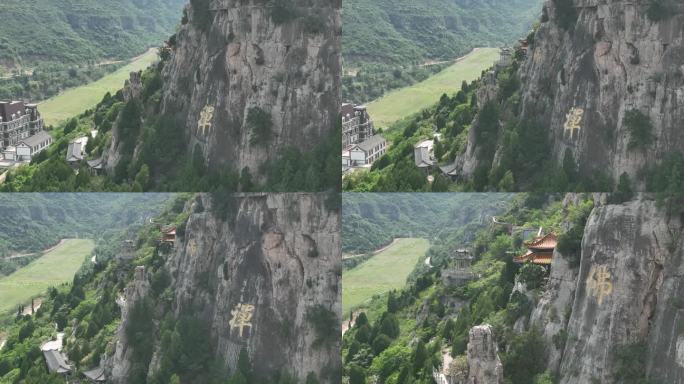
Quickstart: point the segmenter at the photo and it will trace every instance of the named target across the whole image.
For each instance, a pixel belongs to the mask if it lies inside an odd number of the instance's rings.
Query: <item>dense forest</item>
[[[343,235],[342,242],[343,252],[360,253],[371,251],[388,244],[396,237],[413,237],[436,238],[443,232],[470,225],[484,225],[494,215],[503,210],[512,195],[506,194],[462,194],[458,195],[438,194],[414,194],[398,193],[384,194],[355,193],[343,195],[342,206],[344,214],[342,221]]]
[[[163,194],[84,194],[0,194],[0,214],[3,218],[3,229],[0,233],[0,275],[8,275],[28,259],[5,260],[1,257],[8,255],[39,252],[57,244],[62,238],[98,238],[108,231],[118,231],[136,222],[140,223],[148,216],[157,211],[168,196]]]
[[[0,327],[7,333],[7,342],[0,352],[0,384],[61,384],[66,382],[62,376],[47,373],[39,346],[58,332],[65,332],[64,351],[79,373],[99,366],[103,353],[113,353],[113,340],[121,323],[121,310],[116,300],[121,291],[132,278],[136,266],[144,266],[151,276],[151,297],[139,301],[132,309],[124,331],[133,350],[133,362],[127,382],[133,384],[177,384],[189,381],[213,384],[296,384],[297,380],[284,372],[276,375],[266,383],[255,378],[255,368],[246,349],[240,352],[236,370],[230,372],[223,361],[214,357],[212,352],[216,341],[211,338],[208,326],[198,320],[197,313],[181,313],[176,317],[172,316],[169,289],[170,277],[164,265],[164,258],[169,254],[163,243],[157,242],[161,234],[159,225],[148,223],[108,232],[98,239],[95,252],[98,256],[97,263],[86,262],[71,283],[50,289],[40,308],[34,316],[11,315],[0,318]],[[155,222],[177,225],[180,235],[190,213],[183,211],[191,196],[182,194],[167,200],[163,212],[154,217]],[[161,341],[160,362],[163,369],[148,377],[147,368],[153,353],[151,348],[156,337]],[[135,238],[134,259],[119,256],[130,251],[123,249],[124,239]],[[154,333],[154,319],[161,319],[159,335]],[[317,378],[309,376],[305,384],[318,384]],[[217,211],[221,216],[226,212]]]
[[[545,371],[545,343],[535,329],[520,333],[513,330],[514,321],[532,308],[525,295],[513,294],[515,281],[525,283],[529,289],[541,292],[544,272],[542,267],[530,264],[523,266],[513,263],[511,255],[523,251],[521,233],[510,234],[505,225],[490,223],[487,227],[469,236],[458,230],[447,231],[434,241],[429,251],[432,267],[420,265],[406,288],[377,297],[370,306],[359,313],[353,326],[343,337],[343,354],[345,373],[351,384],[364,384],[373,380],[383,383],[433,383],[433,371],[441,367],[444,355],[450,355],[453,360],[454,376],[467,367],[465,355],[470,327],[485,323],[491,324],[497,337],[507,383],[516,384],[549,384],[554,383],[552,373]],[[511,201],[505,214],[498,217],[501,222],[528,227],[543,227],[545,231],[561,233],[559,244],[570,258],[576,252],[582,237],[584,223],[593,206],[592,200],[585,197],[576,204],[564,208],[559,198],[549,195],[531,195],[519,194]],[[466,246],[471,249],[474,257],[473,264],[468,271],[478,278],[462,284],[453,284],[441,277],[454,267],[453,250]],[[566,222],[571,230],[564,230]]]
[[[375,99],[388,90],[409,85],[422,80],[429,74],[442,69],[444,65],[438,65],[425,67],[421,65],[433,61],[451,61],[466,54],[476,47],[495,47],[510,44],[526,34],[541,12],[541,0],[489,1],[477,2],[461,0],[416,1],[404,0],[350,0],[343,2],[345,28],[343,32],[343,55],[345,66],[349,69],[343,78],[343,99],[359,103]]]

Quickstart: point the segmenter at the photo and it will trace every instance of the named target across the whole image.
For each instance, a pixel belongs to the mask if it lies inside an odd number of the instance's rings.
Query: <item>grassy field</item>
[[[138,71],[146,68],[157,60],[157,54],[156,49],[151,49],[146,53],[134,59],[131,63],[104,77],[92,83],[70,89],[39,104],[39,109],[47,125],[55,125],[79,114],[85,110],[94,107],[97,103],[101,101],[103,96],[108,92],[114,93],[123,87],[124,83],[129,77],[130,72]]]
[[[474,51],[470,54],[444,70],[422,82],[416,84],[412,86],[396,90],[388,93],[384,96],[368,104],[368,110],[375,123],[376,127],[386,127],[398,120],[418,112],[427,107],[431,106],[439,100],[442,94],[452,94],[459,90],[463,81],[473,81],[480,77],[482,71],[492,66],[499,57],[499,48],[482,48]]]
[[[393,289],[398,289],[403,287],[409,274],[415,267],[418,261],[423,259],[429,246],[428,240],[415,238],[408,238],[398,240],[391,246],[360,265],[350,270],[343,272],[342,284],[343,288],[343,309],[345,316],[350,310],[366,303],[375,295],[384,293]]]
[[[0,313],[16,309],[18,305],[29,302],[31,298],[45,291],[49,287],[72,281],[74,275],[94,248],[94,241],[85,239],[68,239],[57,247],[48,252],[40,258],[10,275],[0,278]]]

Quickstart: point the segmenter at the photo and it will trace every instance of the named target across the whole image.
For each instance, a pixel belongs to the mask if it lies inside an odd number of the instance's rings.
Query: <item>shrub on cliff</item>
[[[578,16],[572,0],[554,0],[555,8],[555,17],[557,22],[562,29],[567,30],[571,29],[577,21]]]
[[[193,25],[201,29],[207,30],[210,25],[211,19],[211,13],[209,8],[210,0],[190,0],[191,6],[192,4]]]
[[[273,125],[272,119],[269,113],[258,107],[254,107],[249,110],[247,117],[247,125],[252,129],[250,143],[253,145],[265,145],[271,140],[271,132]]]
[[[668,16],[672,11],[669,1],[665,0],[654,0],[648,7],[646,12],[649,19],[655,22],[662,20],[668,17]]]
[[[544,372],[546,367],[547,349],[541,333],[538,328],[533,328],[529,331],[521,334],[514,337],[509,346],[508,350],[503,357],[504,372],[507,372],[507,379],[514,384],[525,384],[533,382],[535,376]]]
[[[283,24],[289,22],[293,20],[299,16],[297,9],[291,0],[271,0],[271,17],[275,24]]]
[[[635,149],[640,149],[644,150],[652,144],[654,137],[652,133],[653,127],[650,118],[637,110],[633,110],[626,112],[623,122],[627,128],[630,135],[630,139],[628,145],[628,149],[632,150]]]

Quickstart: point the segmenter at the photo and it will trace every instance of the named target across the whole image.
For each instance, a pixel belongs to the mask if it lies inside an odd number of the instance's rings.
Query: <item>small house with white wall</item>
[[[39,131],[39,132],[29,137],[19,141],[16,146],[16,161],[30,161],[33,157],[47,148],[53,141],[52,137],[47,131]]]
[[[434,140],[424,140],[416,145],[414,148],[415,165],[419,168],[423,169],[427,169],[433,166],[435,162],[434,155]]]
[[[85,149],[88,142],[88,136],[84,136],[73,140],[69,143],[66,156],[66,161],[72,165],[72,166],[77,165],[84,159]]]
[[[360,167],[369,166],[387,152],[387,142],[382,135],[375,135],[370,138],[360,143],[349,146],[343,153],[343,166],[354,167]]]

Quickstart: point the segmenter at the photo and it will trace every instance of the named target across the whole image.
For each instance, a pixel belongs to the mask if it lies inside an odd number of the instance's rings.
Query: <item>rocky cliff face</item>
[[[212,339],[216,340],[215,353],[234,370],[240,349],[246,348],[255,366],[255,373],[264,379],[276,372],[288,372],[303,380],[312,371],[322,383],[340,382],[339,321],[341,317],[341,268],[339,212],[328,210],[325,205],[326,195],[284,194],[280,195],[252,194],[227,197],[220,202],[207,195],[198,195],[186,209],[191,213],[183,233],[179,235],[165,265],[172,277],[172,315],[178,317],[185,313],[193,313],[210,326]],[[124,371],[127,364],[124,354],[126,339],[119,339],[113,372]],[[144,272],[137,273],[135,280],[125,293],[137,292],[138,280],[145,280]],[[217,204],[226,207],[228,219],[216,218]],[[331,332],[320,326],[322,316],[333,320]],[[150,366],[150,373],[156,369],[158,348]],[[124,308],[130,308],[132,300],[126,298]],[[123,309],[124,323],[127,312]]]
[[[104,366],[114,383],[125,383],[130,369],[130,364],[132,357],[132,350],[128,346],[128,339],[126,335],[125,328],[128,324],[129,312],[138,301],[144,298],[149,294],[150,288],[149,278],[143,266],[138,266],[135,270],[133,279],[124,290],[123,295],[119,296],[116,301],[121,309],[122,322],[117,332],[117,336],[114,355],[105,359]]]
[[[468,384],[503,384],[503,367],[498,355],[498,349],[494,337],[493,331],[490,325],[486,324],[484,325],[476,326],[470,329],[467,351],[468,367]]]
[[[653,2],[644,0],[570,0],[577,13],[576,22],[570,21],[568,29],[561,27],[562,21],[556,17],[556,4],[562,1],[547,0],[544,5],[544,15],[528,57],[517,73],[522,83],[520,109],[522,118],[537,121],[547,129],[553,155],[559,165],[567,149],[572,152],[582,174],[587,175],[601,171],[617,180],[624,171],[634,180],[644,179],[638,172],[658,163],[669,154],[684,149],[684,133],[680,128],[684,119],[684,65],[684,3],[671,1],[671,8],[662,19],[655,21],[647,16],[647,10]],[[630,111],[638,111],[651,120],[653,143],[644,150],[630,148],[630,133],[624,118]],[[464,176],[471,176],[477,160],[471,137],[469,148],[464,160]]]
[[[574,268],[560,257],[554,257],[549,288],[533,312],[532,322],[543,329],[551,347],[549,369],[560,373],[561,383],[620,382],[620,356],[631,346],[643,344],[646,351],[639,361],[644,361],[647,377],[658,382],[678,383],[684,381],[684,363],[681,351],[684,338],[681,327],[684,312],[678,298],[684,296],[684,285],[682,259],[682,236],[684,229],[681,215],[671,215],[668,207],[660,207],[653,200],[641,200],[618,205],[605,205],[594,209],[587,223],[582,242],[581,263]]]
[[[199,147],[211,167],[224,166],[239,170],[248,167],[255,173],[259,166],[276,157],[288,146],[308,151],[335,132],[339,106],[340,64],[341,0],[288,0],[278,1],[252,0],[190,1],[185,11],[187,19],[176,34],[176,41],[170,58],[163,71],[163,84],[160,112],[173,115],[183,125],[189,152]],[[114,138],[107,166],[111,168],[116,164],[118,140]]]

